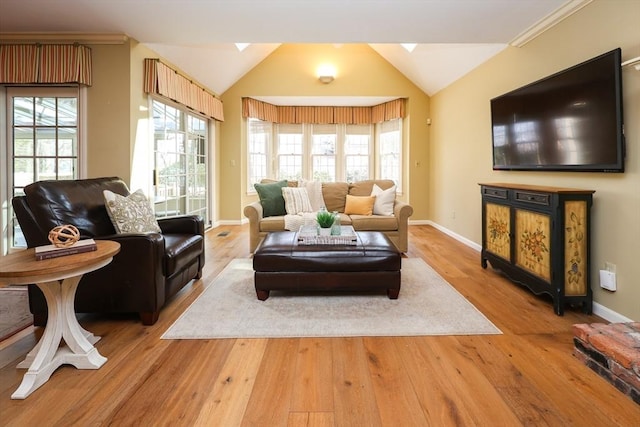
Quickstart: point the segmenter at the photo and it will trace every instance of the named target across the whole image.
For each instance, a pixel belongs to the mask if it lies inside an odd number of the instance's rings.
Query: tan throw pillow
[[[142,191],[138,190],[126,197],[104,189],[103,193],[105,200],[105,204],[107,211],[117,233],[145,233],[162,232],[155,217],[154,212],[149,201]]]
[[[396,186],[394,185],[386,190],[384,190],[374,183],[371,195],[376,197],[376,199],[373,208],[373,213],[376,215],[384,215],[386,216],[393,215],[394,211],[394,207],[396,194]]]
[[[313,211],[306,188],[295,187],[282,187],[282,193],[285,203],[285,209],[287,214],[292,215],[296,215],[300,213],[309,212]]]
[[[346,197],[345,214],[366,215],[372,215],[373,211],[373,208],[376,198],[375,196],[357,196],[347,195]]]

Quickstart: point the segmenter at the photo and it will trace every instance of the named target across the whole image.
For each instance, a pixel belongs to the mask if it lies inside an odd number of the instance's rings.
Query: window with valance
[[[92,86],[92,64],[91,49],[87,46],[76,44],[0,44],[0,84],[56,84],[73,83]]]
[[[158,59],[152,58],[146,58],[144,64],[144,92],[154,94],[172,100],[206,116],[219,121],[224,121],[223,105],[221,101],[202,87],[181,74]]]
[[[405,117],[405,99],[401,98],[373,106],[285,106],[275,105],[251,98],[246,97],[242,99],[243,117],[256,119],[279,124],[373,124]]]

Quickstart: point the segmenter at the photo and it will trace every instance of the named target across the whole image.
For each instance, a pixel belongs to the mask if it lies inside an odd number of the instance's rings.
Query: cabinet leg
[[[487,265],[487,260],[485,258],[481,258],[481,265],[483,269],[487,269],[488,263]]]

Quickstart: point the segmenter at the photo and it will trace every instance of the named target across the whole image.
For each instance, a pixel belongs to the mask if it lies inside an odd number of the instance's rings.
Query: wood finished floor
[[[410,249],[406,256],[423,258],[503,331],[503,335],[418,337],[188,340],[160,340],[160,336],[233,258],[248,257],[248,226],[223,226],[207,233],[207,262],[203,278],[185,288],[164,308],[156,325],[146,328],[133,316],[104,317],[81,316],[82,326],[103,338],[95,346],[109,361],[97,371],[79,370],[66,365],[58,369],[47,383],[23,401],[9,400],[26,371],[15,367],[40,337],[41,328],[30,328],[0,345],[0,426],[13,426],[323,426],[640,426],[640,407],[573,357],[571,324],[603,321],[570,308],[562,318],[555,315],[549,298],[535,296],[490,269],[482,270],[477,252],[427,225],[410,227]]]

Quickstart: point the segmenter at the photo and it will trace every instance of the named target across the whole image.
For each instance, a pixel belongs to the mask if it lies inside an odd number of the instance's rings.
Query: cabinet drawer
[[[503,199],[507,199],[508,193],[507,189],[496,188],[488,187],[484,187],[482,188],[483,192],[483,195],[496,198]]]
[[[515,194],[515,200],[539,205],[550,206],[550,195],[548,194],[534,193],[530,192],[516,191]]]

